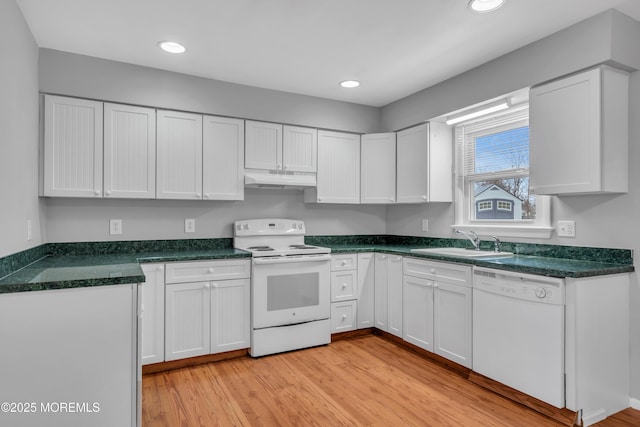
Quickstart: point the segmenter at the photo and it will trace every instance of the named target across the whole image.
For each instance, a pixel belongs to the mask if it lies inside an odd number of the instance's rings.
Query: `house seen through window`
[[[536,197],[529,189],[529,141],[528,108],[468,124],[458,125],[455,130],[456,136],[459,186],[464,190],[464,198],[467,202],[467,214],[470,221],[478,220],[487,221],[528,221],[536,219]]]

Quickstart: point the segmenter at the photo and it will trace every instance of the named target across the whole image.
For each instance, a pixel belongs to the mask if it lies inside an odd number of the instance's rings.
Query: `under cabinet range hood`
[[[267,171],[247,171],[245,174],[245,187],[252,188],[296,189],[304,189],[314,187],[316,186],[316,178],[315,174],[286,174]]]

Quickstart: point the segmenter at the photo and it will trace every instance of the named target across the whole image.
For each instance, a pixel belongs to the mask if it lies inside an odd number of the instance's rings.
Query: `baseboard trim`
[[[142,375],[150,374],[169,370],[176,369],[225,360],[248,356],[248,349],[242,349],[222,353],[206,355],[176,360],[145,365],[142,366]]]
[[[640,399],[632,398],[630,398],[630,407],[633,409],[640,410]]]

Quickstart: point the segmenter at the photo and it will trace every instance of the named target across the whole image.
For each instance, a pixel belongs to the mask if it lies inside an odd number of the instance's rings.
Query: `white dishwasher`
[[[560,279],[475,267],[473,277],[473,371],[497,381],[559,408],[565,407],[564,358],[565,295],[564,280]]]

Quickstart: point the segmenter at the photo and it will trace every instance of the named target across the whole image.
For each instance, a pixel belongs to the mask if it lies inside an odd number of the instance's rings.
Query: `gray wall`
[[[140,66],[47,49],[41,49],[39,60],[40,91],[44,92],[171,109],[315,127],[364,133],[378,131],[380,124],[380,109],[356,104],[241,85]]]
[[[0,68],[0,141],[0,198],[2,205],[0,212],[0,257],[39,245],[42,241],[40,229],[40,212],[38,194],[38,94],[38,48],[15,1],[0,1],[0,39],[7,41]],[[27,219],[32,221],[33,236],[31,241],[27,240]]]
[[[309,235],[356,234],[385,234],[385,206],[346,206],[303,203],[302,190],[245,189],[245,201],[102,200],[84,199],[46,199],[46,218],[47,242],[172,239],[232,237],[232,225],[235,220],[255,218],[283,218],[304,219]],[[108,234],[110,218],[123,219],[123,234],[112,236]],[[196,218],[196,233],[184,233],[184,218]]]
[[[383,121],[387,129],[395,129],[489,99],[602,62],[617,63],[628,69],[639,68],[640,23],[614,10],[599,15],[461,75],[387,106],[383,107]],[[636,166],[640,161],[640,70],[630,73],[630,108],[629,193],[622,195],[610,195],[555,197],[552,201],[552,220],[576,220],[576,238],[553,238],[542,243],[583,246],[627,248],[634,250],[634,264],[640,266],[640,227],[637,222],[640,216],[640,169]],[[428,235],[438,237],[453,237],[454,209],[453,204],[428,204],[430,205],[396,206],[387,208],[387,233],[403,235]],[[632,279],[630,304],[631,320],[631,396],[640,399],[640,284],[635,274]],[[429,232],[423,234],[420,230],[422,218],[429,219]]]

